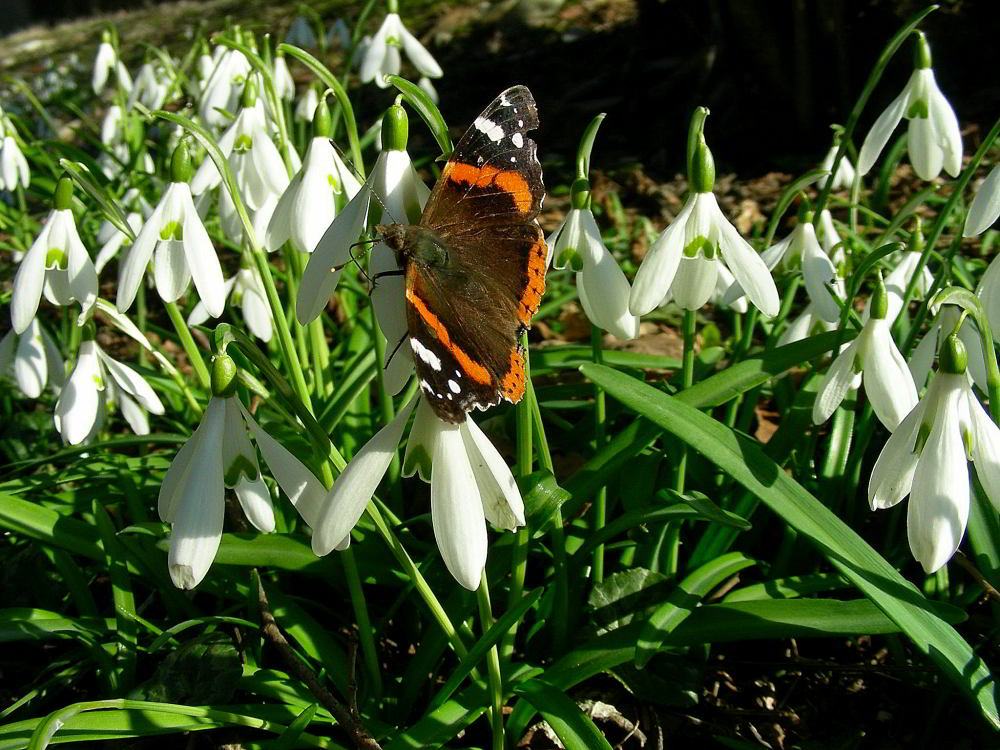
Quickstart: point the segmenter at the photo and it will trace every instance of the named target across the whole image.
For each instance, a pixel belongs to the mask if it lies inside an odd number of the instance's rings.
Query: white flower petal
[[[102,363],[116,383],[123,391],[134,398],[148,411],[161,416],[165,412],[162,403],[151,387],[139,373],[129,366],[119,362],[102,352],[98,352]]]
[[[935,323],[926,332],[920,342],[911,353],[908,365],[913,382],[919,391],[926,384],[937,350],[938,340],[941,327],[940,323]]]
[[[813,422],[818,425],[826,422],[841,403],[849,389],[858,385],[859,375],[854,369],[861,337],[866,335],[863,330],[858,338],[841,351],[834,360],[829,370],[821,382],[815,398],[812,414]]]
[[[683,309],[690,310],[697,310],[706,304],[711,297],[715,289],[718,276],[718,268],[720,264],[715,258],[708,259],[699,251],[694,257],[682,256],[670,290],[673,301]]]
[[[272,533],[275,528],[275,518],[270,493],[265,482],[259,474],[254,480],[249,480],[242,474],[234,487],[234,491],[247,518],[256,529],[265,533]]]
[[[912,164],[917,175],[925,180],[931,180],[938,176],[943,165],[943,151],[939,144],[930,119],[926,118],[915,117],[910,119],[908,129],[908,142],[907,146]]]
[[[41,326],[36,319],[32,319],[27,330],[16,340],[16,353],[13,358],[13,373],[19,389],[27,398],[38,398],[44,389],[48,379],[47,353],[42,336]],[[14,333],[8,333],[10,344],[14,344]]]
[[[315,554],[326,555],[348,535],[360,518],[378,486],[397,448],[408,417],[416,401],[412,400],[402,408],[393,420],[368,441],[347,465],[327,495],[323,507],[313,528],[312,547]]]
[[[744,291],[749,300],[766,316],[771,317],[777,315],[780,304],[775,284],[768,267],[762,259],[724,216],[716,205],[718,213],[717,228],[720,232],[719,243],[722,254],[722,258]]]
[[[865,175],[869,172],[881,153],[885,145],[905,113],[909,98],[910,83],[896,99],[894,99],[878,118],[867,135],[860,150],[856,167],[858,174]],[[913,80],[911,76],[911,84]]]
[[[888,508],[898,503],[910,492],[918,457],[914,450],[915,443],[923,416],[926,412],[927,396],[907,415],[890,437],[883,448],[873,468],[869,482],[868,497],[872,510]]]
[[[488,540],[482,500],[459,427],[441,422],[437,438],[432,470],[431,489],[431,514],[435,539],[445,565],[454,578],[466,589],[475,590],[479,587],[487,556]]]
[[[963,233],[964,237],[971,237],[979,235],[993,224],[1000,215],[1000,164],[993,168],[976,193],[970,206]],[[991,265],[995,265],[996,257]]]
[[[459,426],[467,453],[481,496],[483,511],[488,521],[496,528],[512,531],[525,524],[523,500],[516,482],[509,467],[490,440],[473,420],[467,419]]]
[[[631,288],[625,275],[614,258],[603,245],[599,244],[583,254],[584,265],[581,273],[575,274],[581,303],[588,317],[595,325],[621,339],[626,340],[635,338],[639,331],[639,318],[630,313],[629,306]],[[594,244],[594,240],[587,239],[584,244]],[[596,262],[591,258],[596,255]],[[599,236],[595,242],[600,243]]]
[[[16,333],[21,334],[26,330],[36,313],[40,301],[45,275],[46,258],[50,246],[49,239],[57,211],[53,211],[49,215],[34,243],[21,260],[13,282],[11,302],[11,319],[12,327]]]
[[[422,75],[431,78],[438,78],[442,76],[443,72],[438,63],[422,44],[400,23],[403,48],[407,56]]]
[[[271,474],[305,522],[312,528],[316,527],[327,491],[310,470],[268,433],[257,425],[243,409],[244,416]]]
[[[404,477],[410,477],[416,472],[422,481],[429,483],[431,480],[431,469],[440,420],[434,413],[426,399],[420,398],[410,430],[404,455],[402,472]]]
[[[976,471],[986,493],[994,507],[1000,512],[1000,429],[985,411],[970,389],[964,393],[969,403],[969,410],[974,436],[972,454]]]
[[[142,227],[119,267],[119,278],[116,303],[118,310],[123,313],[131,307],[157,244],[160,240],[160,234],[163,228],[165,207],[172,201],[172,196],[178,183],[171,183],[149,218]]]
[[[969,508],[969,481],[967,461],[959,418],[958,401],[960,390],[949,390],[942,400],[929,436],[916,466],[907,515],[907,533],[911,551],[927,573],[932,573],[945,564],[958,548],[967,524]]]
[[[646,254],[634,278],[630,298],[629,308],[633,315],[640,316],[647,314],[657,307],[670,287],[677,270],[684,244],[686,224],[696,203],[697,194],[690,196],[684,207],[667,229],[662,232]]]
[[[55,408],[54,421],[64,441],[70,445],[78,445],[88,437],[97,420],[101,401],[100,391],[104,386],[96,345],[91,339],[81,344],[76,365],[60,395]]]
[[[146,435],[150,433],[148,418],[146,412],[136,401],[123,392],[119,392],[115,394],[118,399],[118,405],[123,417],[136,435]]]
[[[183,226],[184,250],[191,276],[200,297],[212,317],[218,317],[222,314],[225,304],[225,289],[223,275],[216,251],[195,209],[190,193],[186,193],[183,197],[185,204]]]
[[[890,431],[895,430],[904,418],[916,405],[918,400],[916,389],[906,362],[893,341],[889,327],[888,319],[872,319],[866,326],[871,330],[871,337],[863,353],[863,377],[865,392],[877,417]]]
[[[944,169],[953,177],[957,177],[961,169],[963,146],[958,121],[953,109],[938,87],[933,75],[933,70],[927,69],[931,83],[928,87],[930,96],[929,107],[929,114],[938,144],[942,152]]]

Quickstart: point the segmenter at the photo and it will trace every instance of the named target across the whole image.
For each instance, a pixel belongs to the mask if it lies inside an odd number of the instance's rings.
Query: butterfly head
[[[448,265],[449,253],[445,243],[434,231],[418,225],[392,224],[376,226],[376,231],[380,237],[396,255],[399,265],[404,266],[410,262],[429,267],[441,268]]]

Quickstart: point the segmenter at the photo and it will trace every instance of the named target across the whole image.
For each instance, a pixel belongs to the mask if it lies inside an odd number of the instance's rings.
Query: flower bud
[[[966,370],[968,358],[966,349],[964,343],[958,338],[957,334],[953,333],[946,337],[939,351],[939,371],[949,374],[963,374]]]
[[[215,357],[212,364],[211,385],[213,396],[227,398],[235,394],[237,383],[236,375],[237,371],[235,362],[228,354],[222,353]]]
[[[406,149],[408,134],[408,117],[403,107],[398,104],[390,106],[383,117],[381,133],[383,149],[403,151]]]
[[[691,174],[689,178],[692,190],[697,193],[711,193],[714,187],[715,175],[714,159],[711,152],[706,143],[703,135],[699,134],[698,139],[691,165]]]
[[[172,154],[170,164],[171,182],[180,183],[186,183],[190,181],[193,174],[193,170],[188,149],[184,140],[181,140],[175,148]]]
[[[324,96],[320,100],[315,110],[312,121],[313,129],[313,137],[331,138],[332,134],[332,120],[329,107]]]
[[[914,252],[923,253],[925,243],[922,229],[922,221],[920,217],[916,216],[914,221],[914,225],[908,243],[908,250]]]
[[[73,184],[71,177],[63,176],[58,180],[54,195],[54,206],[56,210],[66,210],[72,208]]]
[[[590,197],[591,197],[589,180],[585,178],[577,178],[571,186],[571,204],[573,209],[587,209],[590,205]]]

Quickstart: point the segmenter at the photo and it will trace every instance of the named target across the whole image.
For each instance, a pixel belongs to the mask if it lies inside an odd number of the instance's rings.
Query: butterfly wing
[[[485,408],[505,399],[516,403],[524,392],[524,362],[519,340],[537,310],[544,289],[547,253],[543,234],[536,219],[544,197],[541,168],[536,155],[536,144],[525,134],[538,126],[537,108],[529,89],[518,85],[501,93],[480,115],[459,142],[429,198],[419,225],[437,237],[446,251],[446,263],[428,264],[412,258],[407,264],[405,279],[407,319],[418,377],[428,400],[441,418],[458,423],[471,408]]]

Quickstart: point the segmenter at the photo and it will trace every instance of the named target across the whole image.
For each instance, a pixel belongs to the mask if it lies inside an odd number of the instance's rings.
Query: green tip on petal
[[[112,40],[111,30],[106,28],[101,32],[101,42],[110,44]]]
[[[329,107],[326,101],[326,97],[322,97],[319,102],[314,113],[312,124],[313,126],[313,136],[316,137],[328,138],[332,137],[332,119]]]
[[[405,151],[408,138],[408,117],[404,108],[397,104],[390,106],[383,117],[381,134],[383,149],[390,150]]]
[[[919,69],[927,69],[932,67],[932,58],[930,49],[925,34],[917,30],[916,35],[917,39],[914,54],[914,66]]]
[[[65,210],[70,209],[72,205],[73,189],[73,183],[71,178],[67,176],[63,176],[58,180],[54,194],[54,206],[56,210]]]
[[[567,247],[561,250],[559,258],[559,266],[569,266],[575,272],[581,272],[583,269],[583,260],[575,248]]]
[[[963,374],[966,370],[968,357],[964,343],[954,333],[947,336],[941,347],[939,354],[939,371],[950,374]]]
[[[703,134],[699,134],[697,143],[691,165],[690,183],[695,193],[708,193],[713,191],[716,174],[713,156],[705,141]]]
[[[584,178],[577,178],[571,186],[571,204],[573,209],[587,209],[590,205],[590,184],[588,179]]]
[[[92,320],[88,320],[81,328],[81,341],[91,341],[95,339],[96,335],[96,326]]]
[[[877,274],[877,281],[875,291],[872,297],[872,302],[870,308],[870,316],[874,319],[882,319],[886,318],[888,310],[888,294],[882,276],[881,269]]]
[[[193,173],[193,169],[188,148],[184,140],[181,140],[172,153],[170,165],[171,181],[177,183],[186,183],[191,180]]]
[[[211,383],[213,397],[229,398],[235,394],[237,383],[237,368],[233,359],[227,354],[216,355],[212,364]]]
[[[245,108],[251,108],[255,106],[258,95],[257,85],[253,77],[248,77],[244,85],[241,100],[241,106]]]

